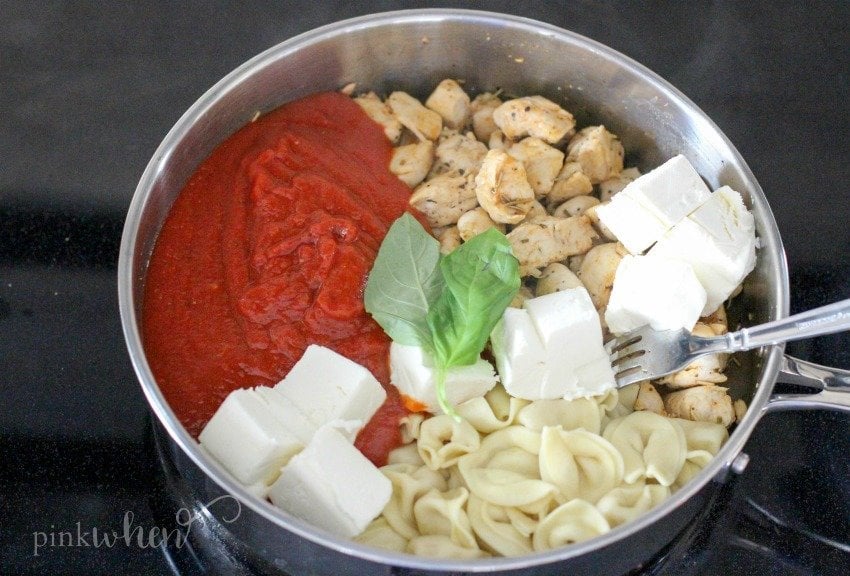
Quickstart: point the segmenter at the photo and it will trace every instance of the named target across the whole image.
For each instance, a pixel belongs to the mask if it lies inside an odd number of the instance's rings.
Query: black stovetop
[[[124,347],[118,314],[115,275],[121,228],[135,185],[155,147],[182,112],[212,84],[250,56],[300,32],[337,19],[396,8],[454,6],[521,14],[576,31],[625,53],[671,81],[710,115],[746,158],[772,205],[786,248],[791,276],[793,312],[850,296],[850,231],[847,214],[850,203],[850,113],[850,4],[843,2],[568,2],[348,2],[162,3],[145,0],[131,3],[73,2],[6,2],[0,8],[0,408],[0,574],[155,574],[200,573],[199,560],[136,540],[173,517],[161,497],[162,473],[153,454],[148,412]],[[827,411],[773,414],[762,419],[746,446],[750,466],[724,491],[722,500],[654,565],[642,567],[645,574],[814,575],[849,573],[850,550],[850,415]],[[850,369],[850,338],[838,335],[787,346],[796,357]],[[97,545],[92,531],[123,531],[127,521],[134,540]]]

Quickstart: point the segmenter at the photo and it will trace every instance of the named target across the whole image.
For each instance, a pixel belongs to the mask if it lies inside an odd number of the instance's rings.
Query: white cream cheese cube
[[[259,386],[254,389],[257,395],[265,401],[274,415],[280,420],[283,425],[305,445],[309,443],[313,435],[318,427],[312,422],[292,403],[288,400],[277,390],[273,388],[264,386]]]
[[[677,155],[656,168],[632,181],[608,203],[595,208],[600,220],[632,254],[641,254],[653,245],[671,228],[711,197],[710,191],[694,168],[684,156]]]
[[[311,344],[285,378],[273,388],[301,411],[317,428],[332,421],[361,421],[365,425],[386,399],[386,393],[382,386],[366,368],[325,347]]]
[[[629,183],[621,193],[632,198],[649,210],[663,223],[666,229],[671,228],[710,198],[711,192],[690,162],[682,155],[677,155],[656,168]]]
[[[707,293],[707,300],[702,315],[711,314],[726,300],[755,266],[757,241],[753,216],[746,208],[740,195],[728,186],[724,186],[713,193],[710,199],[666,234],[649,253],[653,255],[681,260],[690,264]]]
[[[409,346],[393,342],[390,347],[391,383],[396,386],[403,395],[425,406],[427,411],[434,413],[441,413],[436,392],[436,372],[431,358],[423,348],[416,346]],[[455,367],[448,370],[445,379],[445,389],[448,402],[454,406],[476,397],[482,396],[494,387],[498,380],[492,365],[484,359],[479,359],[475,364]]]
[[[556,355],[549,354],[548,356],[546,376],[541,383],[539,391],[535,398],[527,398],[532,400],[541,399],[549,399],[568,398],[581,395],[579,383],[574,366],[567,362],[558,362]]]
[[[610,299],[605,314],[605,319],[611,332],[619,335],[649,324],[653,329],[660,330],[683,328],[691,330],[701,314],[706,302],[706,293],[689,264],[683,261],[647,255],[643,256],[626,255],[617,268]]]
[[[599,316],[586,289],[579,287],[526,300],[523,309],[508,308],[491,335],[491,343],[502,384],[512,396],[531,400],[581,397],[596,394],[613,386],[613,374],[608,367],[610,377],[588,365],[590,361],[605,357]]]
[[[690,265],[706,293],[706,302],[700,315],[711,314],[733,292],[740,282],[732,271],[733,267],[723,252],[719,250],[710,234],[702,227],[689,219],[685,219],[665,235],[648,254],[655,257],[679,260]]]
[[[333,426],[326,426],[318,429],[309,445],[283,468],[277,481],[270,487],[268,495],[272,503],[287,512],[317,527],[342,537],[351,538],[361,533],[371,521],[379,515],[390,499],[392,492],[391,482]]]
[[[713,240],[713,245],[728,279],[734,285],[711,291],[712,297],[705,313],[710,314],[728,297],[755,267],[757,243],[754,218],[746,207],[740,194],[728,186],[723,186],[714,192],[709,200],[690,215],[689,219],[707,230]]]
[[[616,387],[615,376],[612,368],[610,359],[602,347],[601,353],[588,362],[586,362],[576,368],[575,372],[579,385],[575,393],[571,395],[565,395],[564,397],[569,400],[580,397],[593,396],[601,394]]]
[[[705,228],[722,244],[728,244],[736,248],[753,240],[755,236],[755,223],[754,218],[745,205],[742,196],[729,186],[723,186],[715,191],[708,200],[690,215],[691,219]]]
[[[596,207],[596,213],[602,224],[608,228],[631,254],[641,254],[661,238],[668,228],[657,216],[631,196],[625,194],[625,189],[617,194],[607,204],[601,204]]]
[[[543,343],[551,362],[556,364],[565,362],[574,367],[601,353],[603,343],[599,315],[586,289],[582,287],[576,287],[526,300],[522,306],[527,310],[537,332]]]
[[[613,387],[613,373],[604,350],[599,315],[586,288],[578,287],[527,300],[524,304],[546,348],[549,373],[541,393],[541,398],[562,398],[570,399],[598,394]],[[607,362],[607,372],[603,369]]]
[[[269,485],[262,481],[259,481],[251,485],[245,486],[246,491],[250,494],[261,500],[267,500],[270,487]]]
[[[281,467],[294,455],[304,447],[304,443],[284,425],[262,397],[251,389],[239,389],[230,393],[202,431],[199,438],[202,447],[218,461],[236,478],[244,485],[249,486],[259,483],[268,484],[274,481]]]
[[[490,338],[491,346],[500,380],[506,391],[512,396],[527,399],[540,399],[548,376],[547,356],[545,347],[527,310],[509,307],[504,312],[502,317],[493,329]]]

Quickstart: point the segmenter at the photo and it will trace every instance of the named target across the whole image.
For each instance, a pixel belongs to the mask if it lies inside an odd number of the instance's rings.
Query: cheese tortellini
[[[598,397],[569,400],[525,401],[511,397],[498,385],[486,395],[458,406],[459,422],[446,415],[431,416],[413,415],[402,422],[402,433],[408,443],[394,451],[382,471],[391,481],[394,494],[382,513],[356,540],[364,543],[403,552],[433,557],[464,559],[488,556],[515,556],[564,546],[598,536],[652,509],[689,480],[713,458],[729,435],[722,424],[685,420],[633,409],[638,386],[610,391]]]

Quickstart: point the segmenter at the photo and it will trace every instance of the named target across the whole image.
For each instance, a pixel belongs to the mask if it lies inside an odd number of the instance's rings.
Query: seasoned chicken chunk
[[[713,313],[700,319],[700,323],[707,325],[715,335],[722,335],[728,333],[728,319],[725,306],[721,304]]]
[[[527,179],[534,191],[537,198],[542,198],[551,190],[556,177],[560,171],[564,160],[564,153],[538,138],[534,137],[528,137],[512,145],[508,149],[509,154],[523,162],[526,171]]]
[[[639,384],[638,393],[634,405],[634,409],[638,411],[649,411],[663,416],[667,415],[662,397],[654,386],[648,381],[641,381]]]
[[[440,252],[443,254],[448,254],[462,244],[462,239],[459,230],[457,226],[451,226],[444,229],[438,234],[436,236],[440,244]]]
[[[517,140],[525,136],[534,136],[552,144],[557,143],[574,130],[575,126],[575,121],[572,115],[555,103],[541,96],[529,96],[506,101],[493,111],[494,122],[507,137],[512,140]]]
[[[434,154],[434,146],[430,141],[427,140],[397,147],[393,149],[389,167],[390,171],[411,188],[415,187],[424,180],[432,165]]]
[[[659,381],[671,389],[685,388],[702,384],[716,384],[725,382],[728,378],[723,372],[726,367],[729,355],[725,353],[718,353],[700,357],[681,370],[663,377]],[[701,318],[691,331],[695,336],[710,337],[721,335],[727,332],[725,308],[721,305],[718,312],[713,313],[710,317]]]
[[[535,296],[539,296],[574,288],[583,287],[581,280],[565,264],[558,262],[553,262],[542,269],[541,274],[537,281],[535,291]]]
[[[744,400],[739,398],[733,402],[733,408],[735,415],[735,421],[738,422],[742,421],[747,411],[747,405]]]
[[[601,312],[607,306],[614,281],[616,270],[623,256],[628,253],[622,245],[616,242],[596,245],[587,252],[582,260],[577,274],[587,289],[595,307]]]
[[[594,240],[597,236],[586,216],[580,216],[563,219],[549,216],[536,219],[532,222],[520,224],[507,235],[513,251],[520,263],[520,275],[540,276],[540,269],[554,262],[561,261],[572,255],[587,252],[592,246]]]
[[[604,202],[610,200],[613,196],[621,191],[631,182],[640,176],[640,171],[635,167],[631,167],[623,170],[617,175],[599,183],[599,188],[600,200]]]
[[[701,385],[669,393],[664,398],[665,408],[670,416],[696,421],[712,422],[722,424],[727,427],[735,420],[736,416],[731,398],[725,388],[713,385]]]
[[[525,301],[533,298],[534,295],[529,287],[525,286],[521,286],[520,290],[517,293],[509,305],[510,307],[515,308],[522,308]]]
[[[369,92],[353,99],[372,120],[381,125],[387,138],[394,144],[398,142],[402,131],[402,124],[393,114],[389,107],[373,92]]]
[[[427,140],[435,141],[439,137],[442,127],[442,119],[439,114],[425,107],[415,98],[404,92],[397,91],[390,94],[386,102],[392,112],[402,125],[411,131],[420,141]]]
[[[567,161],[579,162],[583,172],[594,185],[611,178],[620,173],[623,169],[624,149],[618,138],[601,126],[589,126],[579,131],[569,142],[567,146]]]
[[[425,102],[426,107],[436,112],[442,117],[444,125],[454,129],[461,129],[467,124],[470,113],[470,99],[458,82],[452,79],[446,79],[441,81]]]
[[[535,219],[541,217],[548,217],[549,214],[544,206],[538,201],[535,199],[530,209],[526,214],[524,219],[520,223],[532,222]]]
[[[561,169],[557,175],[551,189],[547,194],[546,200],[549,206],[555,206],[571,198],[578,196],[591,194],[593,191],[593,186],[589,178],[582,172],[581,165],[577,162],[564,162]]]
[[[560,217],[566,217],[578,215],[586,213],[589,209],[599,204],[599,200],[595,196],[584,195],[571,198],[561,204],[552,211],[552,215]]]
[[[504,234],[505,230],[505,225],[493,221],[490,217],[486,210],[479,206],[461,215],[457,222],[457,226],[461,238],[466,241],[475,236],[486,231],[491,228],[495,228]]]
[[[535,199],[534,191],[528,182],[525,169],[521,161],[517,160],[502,150],[491,150],[486,154],[475,180],[475,192],[478,202],[495,222],[510,224],[515,224],[521,221],[532,207]]]
[[[509,139],[507,139],[502,131],[496,128],[490,135],[488,142],[488,148],[491,150],[498,150],[496,149],[507,150],[512,143]]]
[[[441,227],[455,224],[461,215],[477,206],[475,187],[471,177],[454,172],[439,175],[420,184],[414,191],[410,198],[409,203],[423,213],[431,227]]]
[[[454,171],[462,174],[476,175],[487,152],[487,146],[476,140],[473,135],[444,131],[437,144],[435,151],[435,160],[430,172],[429,176]]]
[[[493,111],[503,102],[494,94],[485,92],[475,97],[472,101],[470,105],[472,128],[477,139],[482,142],[488,142],[492,133],[498,129],[493,119]]]

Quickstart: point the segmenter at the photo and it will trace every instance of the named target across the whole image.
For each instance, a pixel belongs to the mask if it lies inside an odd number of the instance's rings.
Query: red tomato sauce
[[[398,422],[406,412],[396,388],[389,384],[389,339],[363,308],[363,289],[378,249],[391,223],[409,208],[410,190],[388,170],[391,147],[383,132],[348,96],[325,92],[292,102],[250,123],[221,144],[196,171],[174,203],[156,243],[148,268],[142,327],[146,355],[160,388],[180,421],[196,437],[227,395],[234,389],[276,384],[292,367],[310,343],[323,345],[367,367],[386,388],[388,399],[358,437],[355,445],[378,466],[384,464],[389,451],[400,444]]]

